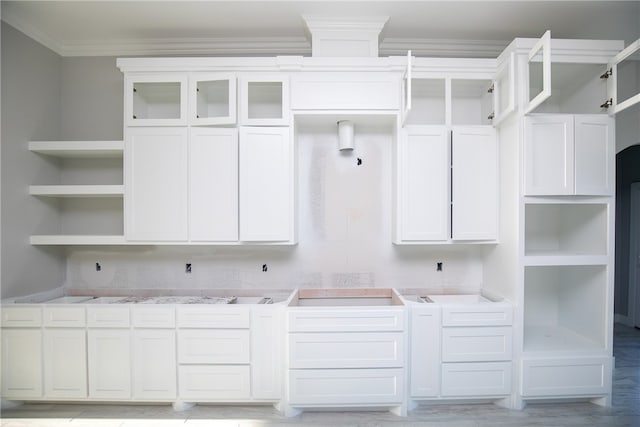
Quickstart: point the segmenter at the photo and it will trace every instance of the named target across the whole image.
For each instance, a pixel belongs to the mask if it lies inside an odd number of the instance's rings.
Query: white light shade
[[[339,150],[354,150],[354,123],[349,120],[342,120],[338,122],[338,142]]]

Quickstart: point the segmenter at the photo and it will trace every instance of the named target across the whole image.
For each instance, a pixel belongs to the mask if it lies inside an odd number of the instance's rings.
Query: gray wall
[[[2,206],[1,221],[2,250],[1,293],[2,298],[22,295],[49,290],[61,285],[65,279],[65,254],[58,249],[36,247],[29,245],[29,236],[44,228],[55,229],[58,218],[54,204],[28,196],[28,185],[54,183],[59,179],[57,163],[28,152],[28,140],[57,139],[60,135],[60,99],[61,58],[55,53],[2,22],[1,35],[2,72],[1,189]]]

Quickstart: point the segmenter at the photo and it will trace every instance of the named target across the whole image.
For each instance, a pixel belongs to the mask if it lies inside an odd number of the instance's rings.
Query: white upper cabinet
[[[452,240],[497,240],[498,214],[498,161],[497,142],[494,128],[487,126],[453,127],[451,144],[452,156]]]
[[[525,118],[524,188],[526,195],[612,195],[615,187],[615,177],[613,168],[615,147],[613,118],[603,115],[576,115],[555,114],[551,115],[534,115]]]
[[[191,128],[189,146],[189,233],[191,241],[238,241],[238,130],[234,128],[203,128]]]
[[[240,127],[239,171],[240,241],[293,241],[294,201],[293,194],[294,188],[293,147],[289,127]]]
[[[396,243],[405,243],[425,241],[446,241],[449,237],[449,164],[448,134],[446,126],[411,126],[402,130],[398,148],[398,192]]]
[[[640,101],[640,93],[638,93],[637,75],[638,65],[640,62],[640,39],[638,39],[614,57],[607,67],[607,71],[603,77],[608,77],[607,86],[608,100],[604,103],[610,107],[608,109],[610,114],[615,114],[639,103]]]
[[[236,78],[234,74],[226,73],[194,73],[189,76],[189,124],[196,125],[212,125],[235,124],[237,107],[236,98],[237,91]]]
[[[446,82],[445,78],[426,78],[419,77],[413,74],[410,82],[405,82],[405,104],[411,107],[405,108],[404,125],[442,125],[446,124]]]
[[[131,241],[186,241],[188,236],[188,132],[187,128],[140,127],[127,129],[125,145],[125,238]]]
[[[493,100],[491,89],[493,82],[489,79],[451,79],[450,83],[451,87],[451,124],[455,126],[458,125],[488,125],[492,124],[493,112]]]
[[[289,96],[289,79],[287,75],[278,74],[268,75],[257,74],[259,75],[246,75],[240,78],[240,125],[265,126],[285,126],[290,124]]]
[[[527,97],[526,101],[525,114],[531,112],[535,109],[551,96],[551,36],[550,31],[546,31],[543,35],[530,51],[528,55],[526,75],[528,83],[525,87]]]
[[[187,73],[151,73],[149,74],[127,75],[125,79],[125,122],[127,126],[168,126],[185,125],[187,121]]]

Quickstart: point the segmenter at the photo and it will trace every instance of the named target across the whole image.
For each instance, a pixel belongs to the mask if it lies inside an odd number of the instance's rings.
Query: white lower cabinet
[[[294,405],[314,406],[387,405],[401,404],[404,399],[404,369],[312,369],[308,370],[290,370],[289,377],[289,404]]]
[[[44,375],[45,395],[49,398],[59,398],[66,399],[87,397],[87,341],[85,328],[61,329],[44,329]]]
[[[177,389],[176,334],[174,329],[133,329],[132,334],[133,352],[132,356],[133,362],[133,398],[143,400],[171,400],[176,398]]]
[[[178,331],[179,338],[178,349],[178,361],[182,364],[249,364],[250,360],[250,333],[248,329],[188,329]]]
[[[251,378],[249,365],[181,365],[179,368],[179,395],[180,399],[188,401],[209,401],[250,400],[251,396],[250,386]]]
[[[88,329],[88,360],[89,398],[110,399],[129,399],[131,395],[131,335],[129,329]]]
[[[441,319],[441,310],[439,306],[430,304],[422,304],[411,306],[411,326],[410,353],[411,357],[410,374],[410,395],[414,398],[428,398],[437,397],[440,392],[440,353]]]
[[[2,329],[2,397],[6,399],[39,398],[43,395],[42,362],[43,353],[42,340],[42,333],[40,329],[26,328]]]
[[[441,392],[443,397],[463,397],[500,396],[509,394],[511,390],[511,362],[483,362],[481,363],[443,363],[442,368],[442,390]]]
[[[252,395],[253,399],[279,400],[282,396],[282,382],[284,361],[282,348],[284,335],[284,325],[282,321],[282,309],[273,307],[253,307],[251,311],[251,379]]]
[[[523,397],[535,397],[539,398],[563,396],[590,396],[607,394],[611,386],[611,359],[607,357],[573,357],[569,358],[526,358],[522,360],[521,385],[521,392]]]

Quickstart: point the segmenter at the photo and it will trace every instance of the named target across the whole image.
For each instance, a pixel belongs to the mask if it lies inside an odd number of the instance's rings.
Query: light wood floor
[[[229,426],[256,427],[281,425],[289,427],[298,425],[335,426],[493,426],[633,426],[640,427],[640,330],[616,324],[614,342],[614,353],[616,360],[613,383],[613,407],[606,408],[583,402],[531,404],[521,411],[503,409],[490,404],[442,405],[421,405],[405,418],[400,418],[386,412],[304,412],[300,417],[284,418],[271,407],[241,406],[213,406],[199,405],[185,412],[174,412],[170,406],[132,405],[28,404],[2,412],[1,427],[49,427],[127,427],[156,426],[160,427]]]

